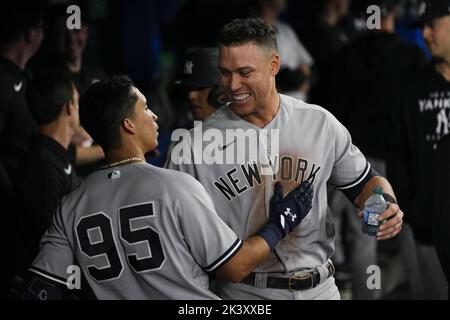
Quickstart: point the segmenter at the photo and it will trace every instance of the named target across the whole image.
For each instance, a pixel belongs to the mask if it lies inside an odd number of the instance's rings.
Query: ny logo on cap
[[[292,213],[290,208],[287,208],[285,212],[283,213],[287,216],[290,216],[292,221],[293,223],[297,217],[297,215]]]
[[[419,16],[423,16],[425,13],[427,8],[427,4],[426,2],[422,2],[419,8]]]
[[[192,61],[188,60],[189,61],[186,61],[184,68],[184,74],[189,75],[191,75],[193,73],[193,69],[194,65]]]

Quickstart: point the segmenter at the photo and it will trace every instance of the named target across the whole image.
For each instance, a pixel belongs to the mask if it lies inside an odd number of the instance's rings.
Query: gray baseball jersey
[[[285,95],[280,95],[281,103],[279,112],[264,130],[279,129],[279,156],[274,163],[278,170],[271,175],[262,175],[261,164],[255,162],[250,158],[239,164],[191,164],[186,162],[182,152],[174,146],[166,166],[190,174],[199,180],[213,199],[215,207],[219,215],[241,238],[245,238],[259,230],[265,223],[269,215],[269,204],[275,182],[280,181],[284,187],[285,194],[305,180],[313,181],[315,193],[311,211],[298,227],[278,244],[266,262],[257,268],[256,272],[288,273],[317,267],[325,263],[334,254],[334,228],[327,202],[327,182],[339,189],[347,191],[347,195],[353,200],[359,193],[371,174],[370,165],[358,148],[353,145],[348,131],[326,110],[318,106],[308,104]],[[227,129],[262,130],[241,119],[225,106],[204,122],[202,130],[214,129],[224,133]],[[236,140],[227,140],[217,149],[226,151],[237,146]],[[235,153],[248,155],[246,150],[238,149]],[[191,153],[195,155],[196,149],[193,142]],[[191,132],[191,138],[195,139],[195,127]],[[204,142],[204,151],[207,147],[210,142]]]
[[[200,183],[187,174],[157,168],[142,162],[95,172],[77,189],[64,199],[55,216],[52,224],[41,241],[41,251],[30,269],[35,274],[63,285],[68,277],[67,268],[71,265],[79,265],[96,297],[100,299],[219,299],[208,288],[209,280],[206,272],[213,272],[238,251],[243,243],[236,235],[216,214],[212,201]]]

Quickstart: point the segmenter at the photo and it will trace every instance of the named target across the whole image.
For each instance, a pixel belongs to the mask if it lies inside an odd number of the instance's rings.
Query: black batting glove
[[[278,242],[296,227],[297,227],[309,212],[312,207],[312,199],[314,193],[312,183],[305,181],[283,198],[283,189],[280,183],[276,183],[274,194],[270,202],[270,214],[268,224],[257,234],[265,239],[272,251]]]
[[[292,191],[283,199],[283,186],[278,182],[275,186],[275,191],[270,203],[270,212],[269,223],[273,223],[281,228],[284,237],[285,236],[301,223],[301,222],[309,212],[312,207],[312,200],[314,192],[311,183],[305,181]]]

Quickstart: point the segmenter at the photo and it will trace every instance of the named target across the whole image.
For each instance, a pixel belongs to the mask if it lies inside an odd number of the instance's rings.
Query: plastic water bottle
[[[382,188],[377,186],[374,190],[372,195],[366,200],[365,205],[363,212],[363,217],[362,232],[367,234],[371,236],[376,236],[378,232],[379,225],[383,224],[386,221],[378,222],[379,215],[384,212],[388,208],[388,204],[384,198],[382,194]]]

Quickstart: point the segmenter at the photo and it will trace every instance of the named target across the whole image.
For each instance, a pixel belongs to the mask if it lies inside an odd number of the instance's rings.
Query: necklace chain
[[[101,167],[102,170],[107,169],[114,167],[120,166],[131,163],[138,162],[144,162],[144,160],[142,158],[138,157],[134,157],[126,159]]]

